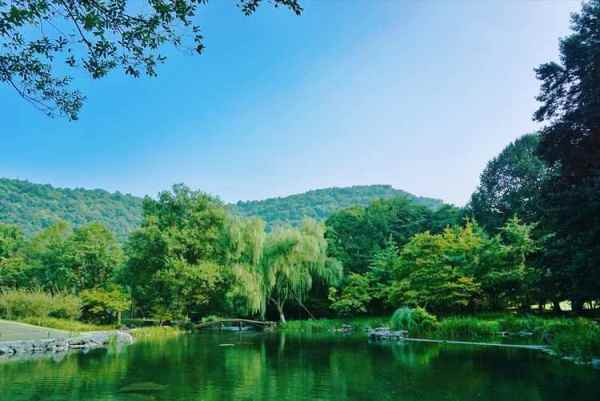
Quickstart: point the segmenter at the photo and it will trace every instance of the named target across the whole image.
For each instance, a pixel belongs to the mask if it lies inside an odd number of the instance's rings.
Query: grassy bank
[[[141,327],[130,330],[130,332],[136,340],[149,340],[171,338],[179,335],[185,332],[176,327],[164,326],[149,326],[147,327]]]
[[[107,325],[97,325],[74,320],[61,319],[49,317],[30,317],[28,318],[19,319],[19,321],[37,326],[70,332],[81,332],[114,330],[117,326]]]
[[[4,320],[0,319],[0,341],[9,341],[36,340],[50,338],[62,338],[74,336],[80,333],[99,331],[107,331],[116,330],[115,326],[96,325],[83,323],[78,321],[52,318],[40,318],[32,317],[15,321]],[[185,332],[184,330],[174,327],[162,327],[155,326],[151,327],[139,327],[129,331],[136,340],[157,340],[175,337]]]
[[[600,325],[592,320],[581,318],[568,318],[542,317],[531,315],[486,314],[470,316],[455,316],[439,319],[433,317],[434,321],[427,321],[427,325],[421,325],[417,322],[406,321],[393,329],[408,330],[409,336],[429,339],[496,342],[501,341],[522,343],[523,341],[548,346],[556,355],[571,357],[585,361],[595,357],[600,357]],[[366,318],[350,319],[328,319],[291,321],[279,327],[283,332],[306,333],[333,332],[349,325],[356,332],[383,326],[390,327],[392,323],[388,317]]]
[[[340,329],[344,326],[351,326],[354,331],[363,331],[369,328],[377,327],[387,325],[390,319],[386,317],[358,317],[360,318],[346,319],[324,319],[302,320],[293,320],[279,326],[279,330],[286,332],[303,333],[321,333],[334,331]]]
[[[511,337],[527,337],[532,342],[549,346],[551,350],[560,356],[572,357],[584,361],[589,360],[594,357],[600,357],[600,325],[592,320],[581,318],[546,318],[535,316],[517,316],[510,315],[497,317],[453,317],[441,320],[431,332],[425,334],[438,339],[481,340],[494,340],[504,335]]]

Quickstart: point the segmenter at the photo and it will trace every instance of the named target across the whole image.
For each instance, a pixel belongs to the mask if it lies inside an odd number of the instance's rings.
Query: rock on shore
[[[100,332],[86,333],[75,337],[65,338],[56,338],[37,340],[29,340],[0,342],[0,358],[8,358],[32,355],[33,354],[52,354],[66,352],[70,350],[88,350],[107,347],[111,343],[119,345],[125,345],[133,343],[133,337],[129,333],[122,331],[111,331],[109,332]]]

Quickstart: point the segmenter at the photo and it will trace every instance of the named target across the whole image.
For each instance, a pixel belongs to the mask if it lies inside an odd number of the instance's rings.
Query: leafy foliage
[[[534,116],[537,121],[546,123],[541,133],[539,155],[551,169],[552,177],[545,184],[541,192],[542,207],[538,218],[542,229],[551,235],[545,247],[552,251],[547,253],[544,262],[553,277],[554,288],[560,288],[563,297],[572,299],[575,309],[581,311],[585,302],[600,299],[600,195],[600,45],[600,0],[590,0],[583,3],[581,12],[572,15],[572,33],[560,41],[560,63],[551,62],[540,65],[536,70],[537,76],[541,83],[541,89],[537,99],[541,104]]]
[[[352,316],[360,314],[364,314],[368,312],[368,306],[372,300],[371,289],[371,283],[368,277],[355,273],[350,273],[346,280],[339,296],[338,291],[335,287],[330,287],[329,294],[329,300],[332,302],[330,306],[333,311],[342,316]]]
[[[327,231],[326,235],[330,243],[330,255],[338,259],[343,265],[346,272],[365,273],[375,252],[384,248],[390,239],[398,246],[404,246],[414,234],[428,230],[439,232],[447,226],[459,223],[461,214],[458,208],[446,205],[434,210],[416,203],[407,198],[399,197],[390,199],[379,199],[372,202],[366,207],[352,207],[338,211],[326,220]]]
[[[539,134],[529,134],[523,136],[507,146],[500,154],[488,163],[480,178],[480,184],[472,196],[468,208],[472,215],[481,225],[490,230],[497,230],[509,219],[516,216],[530,223],[536,221],[540,205],[539,198],[539,193],[549,173],[547,166],[537,155],[539,140]]]
[[[314,280],[321,280],[327,284],[335,284],[340,278],[342,273],[341,267],[336,260],[327,256],[327,242],[324,236],[324,227],[314,220],[305,220],[299,229],[289,228],[279,228],[266,238],[261,268],[262,283],[265,300],[273,304],[276,308],[281,321],[285,322],[284,308],[288,302],[293,301],[304,307],[303,302],[311,289]]]
[[[98,288],[90,289],[82,291],[80,295],[82,303],[82,319],[91,322],[107,324],[120,322],[122,312],[128,310],[130,303],[129,297],[119,288],[114,286],[109,289]]]
[[[79,317],[81,313],[81,300],[76,296],[65,294],[60,294],[52,295],[40,291],[22,290],[3,290],[0,294],[0,316],[9,319],[21,319],[29,317],[45,318],[49,317],[53,318],[74,319]]]
[[[427,232],[415,235],[400,253],[396,277],[389,294],[389,302],[417,305],[436,311],[443,312],[480,309],[497,309],[511,303],[518,305],[522,302],[527,304],[527,275],[532,274],[526,263],[526,258],[536,247],[530,236],[531,227],[523,224],[515,219],[508,222],[503,229],[507,236],[488,237],[474,222],[468,222],[464,228],[456,227],[448,228],[441,234],[434,235]]]
[[[85,98],[80,91],[71,88],[72,77],[65,70],[80,68],[94,79],[102,78],[114,69],[121,68],[126,75],[137,77],[141,75],[155,76],[157,66],[165,61],[164,50],[168,45],[178,48],[186,48],[195,53],[202,53],[204,45],[200,28],[195,21],[200,7],[205,4],[207,0],[146,1],[141,3],[124,0],[17,0],[9,1],[0,0],[0,81],[10,85],[18,94],[48,115],[63,115],[71,119],[76,119]],[[235,0],[244,15],[252,15],[262,2],[261,0]],[[297,0],[272,0],[273,5],[286,7],[298,15],[303,11]]]
[[[123,261],[123,253],[113,234],[100,224],[92,224],[74,229],[64,222],[59,222],[44,230],[29,240],[21,239],[23,234],[16,234],[17,240],[10,246],[13,248],[12,255],[0,259],[0,288],[15,288],[42,289],[55,294],[63,292],[77,293],[83,290],[104,285],[114,278]],[[13,227],[0,224],[0,232],[16,232]]]
[[[172,191],[166,191],[159,194],[158,201],[147,197],[144,201],[144,221],[141,228],[132,234],[127,245],[128,261],[124,279],[131,289],[134,302],[139,312],[146,316],[152,314],[166,320],[197,314],[207,309],[214,310],[223,310],[225,297],[232,274],[224,268],[227,261],[229,245],[228,241],[227,216],[224,206],[217,200],[201,192],[195,192],[182,185],[175,185]]]
[[[244,219],[231,215],[220,201],[200,192],[195,192],[182,185],[175,185],[172,191],[161,193],[156,201],[148,198],[144,201],[144,220],[141,229],[132,234],[127,246],[128,261],[124,279],[131,289],[139,313],[156,316],[163,320],[184,317],[200,317],[213,313],[226,314],[232,311],[245,314],[265,314],[269,302],[275,306],[284,321],[284,306],[290,301],[301,305],[316,278],[330,283],[340,272],[338,265],[327,256],[327,246],[322,225],[314,221],[307,221],[298,229],[281,227],[265,238],[264,223],[256,219]]]
[[[584,361],[588,361],[594,356],[600,355],[600,326],[595,322],[579,318],[581,319],[571,320],[566,322],[557,329],[555,327],[551,334],[551,348],[560,355],[564,355],[577,358]]]
[[[390,325],[393,330],[406,330],[411,335],[417,335],[431,332],[437,325],[437,318],[433,315],[429,314],[425,309],[418,307],[414,308],[402,307],[395,311],[390,320]]]

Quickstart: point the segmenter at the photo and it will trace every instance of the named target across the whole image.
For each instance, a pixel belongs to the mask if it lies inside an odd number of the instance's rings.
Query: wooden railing
[[[271,328],[276,326],[278,324],[276,322],[268,321],[263,321],[246,319],[226,318],[208,322],[200,323],[196,325],[196,329],[201,329],[205,328],[218,326],[219,327],[232,326],[236,326],[241,329],[245,326],[252,326],[266,328]]]

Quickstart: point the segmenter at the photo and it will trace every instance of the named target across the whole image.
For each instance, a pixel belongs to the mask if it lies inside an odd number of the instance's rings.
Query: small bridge
[[[208,322],[200,323],[195,326],[198,330],[211,327],[216,328],[222,329],[226,327],[237,327],[241,331],[246,327],[252,327],[265,329],[274,328],[278,323],[271,321],[261,321],[245,319],[240,319],[230,318],[228,319],[221,319]]]

